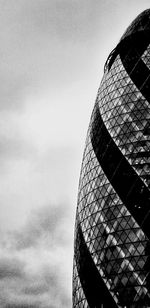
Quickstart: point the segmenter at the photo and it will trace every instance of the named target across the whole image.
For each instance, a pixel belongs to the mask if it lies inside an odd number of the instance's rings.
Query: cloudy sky
[[[110,51],[114,48],[123,32],[132,20],[143,10],[149,7],[149,0],[61,0],[0,0],[0,308],[71,308],[71,286],[73,247],[73,234],[78,184],[80,168],[85,138],[89,120],[102,74],[104,63]]]

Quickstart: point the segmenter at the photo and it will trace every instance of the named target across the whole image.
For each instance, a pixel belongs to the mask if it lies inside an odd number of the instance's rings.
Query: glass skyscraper
[[[73,308],[118,308],[127,308],[150,307],[150,10],[146,10],[137,17],[129,27],[114,50],[112,51],[105,64],[104,75],[102,79],[91,118],[87,136],[80,177],[75,229],[73,284]]]

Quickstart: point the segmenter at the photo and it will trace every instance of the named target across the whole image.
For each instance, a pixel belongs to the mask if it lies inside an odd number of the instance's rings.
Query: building
[[[104,72],[91,118],[87,136],[80,177],[77,212],[76,216],[73,281],[73,308],[113,308],[117,307],[124,308],[150,307],[150,10],[146,10],[137,17],[129,27],[114,50],[110,54],[106,63]]]

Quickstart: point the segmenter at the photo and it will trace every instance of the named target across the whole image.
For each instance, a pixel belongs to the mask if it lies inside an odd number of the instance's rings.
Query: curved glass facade
[[[105,72],[101,82],[88,130],[80,177],[75,230],[74,264],[73,277],[73,308],[81,307],[86,308],[110,308],[116,307],[125,308],[150,307],[150,10],[146,10],[133,21],[108,59],[105,68]]]

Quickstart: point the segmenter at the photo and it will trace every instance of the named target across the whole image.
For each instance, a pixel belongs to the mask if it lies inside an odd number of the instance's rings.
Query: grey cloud
[[[66,292],[63,288],[63,283],[60,279],[59,274],[47,265],[45,265],[45,269],[46,273],[39,268],[36,274],[32,275],[28,272],[26,272],[26,276],[22,277],[18,280],[14,280],[13,283],[8,279],[3,282],[3,287],[4,293],[2,290],[2,286],[0,282],[0,303],[2,308],[11,307],[24,307],[49,308],[53,307],[54,308],[62,307],[63,308],[70,308],[70,299]]]
[[[17,75],[17,72],[9,72],[8,68],[5,69],[5,73],[2,72],[2,64],[0,60],[0,106],[1,110],[9,109],[11,110],[18,109],[22,108],[22,99],[27,92],[28,86],[28,82],[27,77],[22,71],[22,75],[21,77],[19,72]]]
[[[36,35],[36,31],[49,35],[49,39],[53,34],[56,38],[58,35],[61,40],[69,37],[70,40],[75,36],[79,40],[90,36],[91,32],[94,31],[95,25],[98,21],[98,16],[97,11],[98,1],[95,1],[95,6],[92,5],[90,0],[82,1],[84,2],[79,1],[61,0],[63,1],[58,0],[44,1],[44,6],[42,1],[35,1],[27,1],[20,8],[20,12],[23,11],[23,18],[26,25],[28,20],[28,29],[34,30]],[[90,17],[93,23],[91,26],[91,22],[88,21]]]
[[[24,294],[26,294],[31,295],[29,294],[35,295],[44,294],[42,293],[48,292],[49,288],[46,284],[37,283],[37,284],[32,285],[32,284],[28,286],[24,289]]]
[[[9,159],[16,159],[21,158],[28,159],[32,157],[34,153],[34,158],[35,156],[35,148],[33,145],[22,138],[18,136],[12,137],[14,138],[5,137],[1,136],[1,131],[0,134],[0,162],[1,160],[3,161]]]
[[[5,257],[7,258],[0,259],[0,280],[6,278],[12,279],[17,278],[22,278],[24,275],[24,263],[22,262],[18,259],[13,258],[9,258]]]
[[[31,217],[23,229],[18,232],[14,233],[14,240],[12,244],[15,248],[19,250],[29,248],[34,246],[41,242],[41,240],[43,244],[45,241],[45,245],[53,247],[53,245],[57,246],[58,245],[66,245],[68,238],[68,229],[65,230],[65,224],[68,225],[69,213],[69,207],[62,204],[56,206],[50,204],[47,206],[43,207],[36,211],[32,213]]]
[[[83,1],[70,1],[66,0],[60,1],[59,0],[47,1],[36,0],[30,1],[17,1],[2,1],[0,4],[1,17],[0,22],[0,52],[1,56],[0,61],[0,109],[8,109],[21,108],[24,103],[24,98],[29,95],[38,93],[39,89],[46,84],[51,88],[58,88],[58,82],[60,86],[65,81],[69,82],[75,78],[78,80],[78,67],[84,62],[86,67],[88,61],[84,60],[86,55],[85,48],[85,42],[96,36],[96,26],[99,21],[97,14],[97,4],[93,6],[89,0]]]
[[[3,235],[2,242],[0,246],[6,256],[0,259],[0,307],[2,308],[11,307],[19,307],[54,308],[69,308],[71,304],[71,294],[69,294],[65,286],[66,285],[63,267],[67,261],[67,255],[69,251],[68,246],[65,246],[63,242],[63,237],[67,237],[61,227],[65,225],[65,229],[68,225],[67,216],[69,210],[69,206],[62,204],[53,205],[49,203],[49,205],[34,211],[24,227],[16,233],[12,232]],[[47,257],[42,259],[42,263],[38,258],[36,261],[36,252],[38,255],[38,248],[40,252],[42,247],[43,257],[46,252]],[[30,259],[31,255],[35,257],[35,263],[37,262],[35,269],[30,271]],[[66,256],[61,254],[65,249]],[[57,252],[57,261],[54,257]],[[25,247],[27,249],[25,253],[24,252]],[[49,259],[50,255],[54,256]],[[52,254],[49,255],[49,250]]]
[[[59,280],[59,275],[56,270],[56,268],[54,271],[55,265],[52,269],[47,263],[46,265],[45,263],[44,268],[39,268],[38,273],[34,274],[36,275],[31,276],[28,282],[22,290],[22,294],[27,295],[31,295],[36,296],[41,295],[45,293],[48,293],[54,296],[61,288],[61,286]]]
[[[30,305],[26,304],[18,304],[20,303],[16,304],[12,303],[13,304],[7,304],[3,307],[6,308],[38,308],[37,305],[38,304],[32,305],[28,304]]]
[[[3,9],[2,21],[6,23],[5,26],[8,27],[7,24],[11,23],[13,26],[11,30],[16,30],[18,34],[28,34],[28,36],[33,35],[33,39],[35,40],[37,33],[39,36],[39,31],[45,37],[49,36],[50,40],[52,35],[57,36],[64,40],[69,34],[69,38],[76,35],[78,40],[86,36],[90,37],[91,33],[94,32],[97,22],[99,22],[99,15],[97,9],[100,5],[98,0],[95,0],[95,4],[94,7],[90,0],[77,1],[71,0],[50,0],[52,1],[46,0],[31,0],[21,1],[17,3],[13,1],[5,1],[5,5],[1,5],[1,9]],[[10,12],[8,15],[8,8]]]

